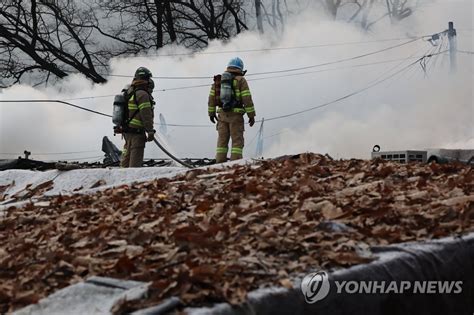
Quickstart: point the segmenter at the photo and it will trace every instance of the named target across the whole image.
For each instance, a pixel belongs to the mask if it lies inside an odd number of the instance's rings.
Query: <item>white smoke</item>
[[[443,55],[428,63],[427,77],[418,65],[373,88],[332,105],[303,114],[265,123],[264,153],[266,157],[309,151],[328,153],[337,157],[368,157],[373,144],[379,144],[383,149],[420,149],[428,147],[472,147],[474,138],[473,69],[473,56],[458,53],[458,73],[449,75],[449,56]],[[277,39],[273,36],[264,37],[252,32],[243,33],[225,44],[219,41],[212,42],[205,52],[259,49],[274,46],[284,47],[364,41],[431,34],[445,30],[449,21],[454,21],[458,32],[458,48],[467,51],[473,51],[472,0],[422,1],[413,16],[393,25],[387,18],[374,25],[367,34],[358,26],[341,21],[331,21],[318,12],[307,12],[287,22],[283,36]],[[421,40],[392,50],[352,61],[309,70],[333,70],[309,74],[253,81],[256,77],[248,77],[257,112],[257,118],[269,118],[302,110],[325,103],[365,87],[391,69],[393,73],[415,59],[355,68],[349,66],[422,55],[431,48],[431,44]],[[27,149],[34,153],[80,151],[98,151],[74,155],[72,157],[100,156],[101,138],[106,135],[121,148],[122,142],[119,136],[113,136],[111,119],[75,109],[61,104],[15,103],[0,105],[0,153],[20,153]],[[138,66],[149,67],[155,76],[212,76],[223,71],[228,60],[235,55],[241,56],[248,70],[248,74],[307,66],[351,57],[395,45],[404,41],[392,41],[339,46],[240,53],[205,54],[169,57],[164,55],[190,52],[181,47],[167,47],[142,57],[113,59],[111,63],[112,74],[132,75]],[[207,117],[207,99],[212,79],[189,80],[157,80],[155,122],[159,123],[158,116],[162,112],[168,124],[204,124],[210,127],[196,128],[168,127],[172,147],[179,157],[213,157],[217,134]],[[130,79],[110,76],[108,84],[92,84],[81,75],[72,75],[54,87],[40,88],[19,85],[0,91],[0,99],[63,99],[117,94]],[[110,114],[112,110],[113,97],[70,101],[75,104]],[[246,147],[244,155],[252,156],[255,151],[256,140],[252,142],[257,132],[259,123],[252,128],[246,127]],[[145,157],[158,157],[164,155],[152,144],[148,144]],[[163,91],[170,88],[203,84],[210,86],[190,89]],[[59,156],[35,156],[46,159]]]

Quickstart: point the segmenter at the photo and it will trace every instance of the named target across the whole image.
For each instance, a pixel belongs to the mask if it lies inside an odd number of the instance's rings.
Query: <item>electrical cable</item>
[[[180,90],[196,88],[205,87],[210,87],[210,84],[203,84],[199,85],[195,85],[178,87],[174,87],[162,89],[154,89],[154,92],[164,92],[176,90]],[[65,101],[83,100],[101,98],[106,98],[113,97],[117,94],[112,94],[114,95],[107,95],[93,96],[85,97],[69,98],[63,100]]]
[[[474,54],[474,52],[472,51],[457,50],[456,49],[457,52],[467,54],[472,54],[470,55]]]
[[[289,117],[310,111],[319,108],[324,107],[348,98],[358,94],[371,88],[389,79],[402,71],[399,71],[392,75],[381,81],[376,82],[360,90],[358,90],[349,94],[332,101],[304,110],[280,116],[273,117],[266,119],[269,121]],[[100,115],[108,117],[113,117],[107,114],[96,111],[80,106],[70,103],[58,100],[0,100],[0,103],[4,103],[21,102],[25,103],[32,102],[40,102],[38,103],[47,102],[55,102],[60,103],[80,109]],[[166,124],[167,126],[184,127],[213,127],[208,125],[190,125],[170,124]],[[426,55],[418,59],[414,62],[408,66],[411,66],[417,63],[426,58],[435,56],[439,54],[429,54],[431,55]],[[256,122],[261,122],[261,120],[257,120]],[[159,123],[154,125],[160,125]],[[446,51],[441,52],[445,53]]]
[[[296,68],[282,70],[265,72],[248,74],[247,76],[251,76],[267,74],[281,73],[290,72],[309,69],[323,66],[335,64],[359,59],[391,50],[397,48],[404,46],[419,40],[421,38],[417,38],[406,42],[379,50],[352,57],[338,60],[330,62],[323,63],[307,66]]]
[[[370,84],[366,87],[332,101],[323,104],[301,111],[285,115],[270,118],[264,120],[269,121],[284,118],[296,115],[307,112],[312,110],[330,105],[353,96],[361,93],[369,89],[386,81],[400,73],[408,69],[422,60],[428,58],[442,54],[447,52],[446,50],[441,52],[437,53],[426,54],[419,58],[415,61],[411,63],[407,66],[386,78],[382,80],[377,79]],[[193,125],[195,126],[204,127],[209,125]],[[394,68],[395,69],[400,65],[398,65],[387,72],[391,72]],[[411,57],[403,59],[408,61]],[[255,122],[260,122],[263,120],[258,120]],[[191,124],[186,126],[192,126]],[[184,124],[180,126],[185,126]]]
[[[155,79],[166,80],[188,80],[205,79],[209,79],[213,77],[207,76],[154,76],[151,78]],[[112,74],[105,75],[109,77],[129,78],[134,78],[134,76],[132,75]]]
[[[311,107],[307,109],[283,115],[267,118],[266,121],[272,121],[297,115],[328,106],[349,98],[356,95],[361,93],[385,82],[399,74],[409,69],[416,64],[427,58],[431,58],[431,57],[447,52],[445,51],[442,52],[426,55],[409,64],[409,65],[394,73],[384,78],[374,82],[363,88],[331,101],[315,106]],[[66,102],[58,100],[35,100],[35,102],[57,102],[65,105],[70,106],[90,112],[107,117],[112,117],[109,115],[73,104]],[[171,158],[182,165],[189,168],[193,168],[193,166],[182,161],[174,156],[170,153],[154,138],[155,144],[166,154]],[[0,102],[6,103],[7,102],[32,102],[27,100],[18,100],[14,101],[10,100],[0,100]],[[88,159],[96,158],[100,158],[100,156],[81,158],[81,160]],[[260,122],[263,120],[258,120],[254,122]]]
[[[428,58],[439,55],[447,51],[440,52],[441,46],[437,53],[433,53],[423,56],[402,69],[361,89],[355,91],[332,101],[303,110],[288,114],[265,119],[269,121],[290,117],[327,106],[354,96],[380,84],[413,67],[417,62],[423,62]],[[362,58],[390,50],[415,42],[424,37],[419,37],[397,45],[392,46],[379,50],[345,59],[302,67],[282,70],[254,73],[247,75],[250,77],[260,75],[285,73],[298,71],[335,64]],[[113,117],[107,114],[84,107],[67,102],[69,100],[100,98],[110,97],[114,95],[108,95],[106,96],[86,97],[73,99],[61,100],[0,100],[0,103],[9,103],[13,102],[20,103],[29,103],[33,102],[40,103],[49,103],[54,102],[79,109],[102,116]],[[185,54],[174,54],[175,56],[179,55],[212,54],[238,52],[246,52],[276,50],[285,50],[344,45],[353,44],[359,44],[364,42],[354,42],[350,43],[342,43],[321,45],[290,47],[278,47],[267,49],[252,49],[235,51],[208,52]],[[252,79],[248,79],[254,81],[291,76],[301,75],[311,73],[335,70],[338,69],[327,69],[311,72],[307,72]],[[187,167],[193,167],[170,154],[155,138],[155,142],[160,149],[174,160],[179,163]],[[208,79],[211,77],[203,77],[195,76],[183,77],[154,77],[158,79],[177,79],[181,80],[192,79]],[[209,84],[201,85],[163,89],[161,91],[179,90],[184,89],[209,86]],[[97,151],[80,151],[76,152],[46,153],[36,155],[52,155],[73,154],[89,152],[99,152]],[[385,63],[394,61],[383,61],[369,64],[349,66],[349,68]],[[169,126],[174,126],[213,127],[206,125],[191,125],[165,124]],[[75,159],[80,160],[98,158],[102,158],[100,156]],[[459,53],[474,54],[474,52],[458,50]],[[117,77],[130,77],[132,76],[113,75],[109,75]],[[367,41],[365,42],[371,42],[390,41],[389,40]],[[264,138],[268,138],[278,134],[275,134]],[[255,141],[257,134],[254,138],[251,142]],[[402,39],[389,39],[392,40],[404,40]],[[263,120],[258,120],[255,122],[260,122]],[[2,153],[5,154],[14,154],[12,153]],[[408,58],[403,59],[408,61]]]
[[[416,71],[416,67],[414,67],[408,70],[404,74],[404,76],[408,76],[408,80],[412,78],[416,73],[419,73]],[[436,47],[434,46],[426,50],[427,51],[423,54],[424,56],[429,55],[435,52]]]
[[[257,137],[259,133],[259,131],[257,131],[255,135],[252,139],[247,145],[246,143],[246,146],[250,146],[255,140]]]
[[[271,135],[267,136],[263,138],[264,140],[270,138],[277,136],[288,131],[289,130],[282,130],[282,131],[275,133]]]
[[[164,92],[176,90],[180,90],[197,88],[204,87],[210,87],[210,84],[203,84],[199,85],[195,85],[179,87],[174,87],[162,89],[154,89],[154,92]],[[110,95],[92,96],[87,97],[69,98],[63,100],[65,101],[83,100],[101,98],[106,98],[113,97],[117,94],[112,94],[114,95]]]
[[[63,104],[96,114],[112,118],[112,115],[107,114],[77,105],[67,102],[59,100],[0,100],[0,103],[59,103]],[[170,124],[166,124],[166,126],[185,127],[212,127],[208,125],[190,125]],[[162,124],[158,123],[153,124],[158,126]]]
[[[310,71],[303,72],[291,74],[287,74],[274,76],[270,76],[261,78],[250,79],[247,81],[257,81],[276,78],[288,77],[317,73],[331,71],[342,70],[354,68],[364,67],[368,66],[377,65],[395,62],[398,61],[407,61],[405,60],[420,58],[418,57],[414,57],[413,55],[408,57],[396,59],[387,60],[383,61],[355,65],[342,67],[325,69]]]
[[[247,74],[248,77],[253,76],[267,74],[281,73],[290,72],[309,69],[323,66],[335,64],[358,59],[373,55],[390,50],[410,44],[423,38],[424,37],[417,37],[403,43],[387,47],[383,49],[374,51],[360,55],[333,61],[324,63],[307,66],[296,68],[292,68],[288,69],[271,71],[256,73]],[[199,79],[213,79],[209,76],[154,76],[153,79],[172,80],[186,80],[190,79],[194,80]],[[115,74],[117,75],[109,75],[107,76],[116,77],[133,78],[133,76],[127,75]]]
[[[426,64],[426,76],[428,76],[430,68],[433,69],[437,67],[438,61],[440,57],[440,53],[433,58],[432,59],[430,58]],[[439,53],[443,50],[444,46],[444,45],[448,44],[446,43],[444,36],[441,42],[438,46],[439,47],[432,52],[434,53]],[[449,50],[447,46],[445,50],[446,51],[448,51]]]
[[[107,95],[93,96],[85,97],[69,98],[63,99],[63,101],[67,101],[84,100],[91,99],[102,98],[106,98],[113,97],[117,94],[112,94],[114,95]]]
[[[428,48],[428,50],[422,55],[428,55],[432,54],[436,52],[437,46],[441,50],[437,51],[441,53],[437,55],[436,56],[437,59],[441,54],[444,54],[447,50],[448,52],[447,46],[445,50],[441,51],[443,47],[443,45],[447,45],[447,42],[443,39],[441,39],[441,42],[437,45],[433,45],[432,43],[432,47]],[[417,72],[415,67],[411,69],[404,73],[405,76],[408,76],[408,79],[411,79]],[[423,75],[425,75],[425,72],[423,72]]]
[[[256,81],[269,79],[301,75],[306,74],[337,70],[367,66],[386,63],[392,62],[400,60],[407,60],[414,57],[410,56],[411,57],[390,60],[372,63],[362,64],[345,67],[336,68],[311,71],[300,73],[266,77],[262,78],[249,79],[249,81]],[[110,115],[96,111],[77,105],[65,101],[59,100],[0,100],[0,103],[23,102],[36,102],[40,103],[55,102],[60,103],[80,109],[108,117],[112,117]],[[178,127],[201,128],[208,128],[213,127],[209,125],[193,124],[172,124],[168,123],[167,126]],[[103,97],[110,97],[108,96],[96,96],[90,97],[76,98],[76,100],[83,99],[87,99]],[[206,85],[191,86],[194,87],[207,87],[210,85],[206,84]],[[191,87],[178,87],[176,88],[171,88],[166,90],[187,88]],[[154,125],[162,125],[157,123]],[[75,100],[73,99],[65,99],[68,100]]]
[[[303,75],[331,71],[342,70],[346,69],[363,67],[389,63],[404,60],[410,59],[415,57],[404,58],[394,59],[382,61],[363,64],[334,68],[318,70],[302,72],[298,73],[270,76],[259,78],[251,78],[246,81],[250,81],[248,82],[254,81],[258,81],[271,79],[287,77]],[[191,89],[194,88],[207,87],[211,86],[208,84],[200,84],[202,85],[197,85],[177,87],[157,90],[159,92],[163,92],[177,90]]]
[[[272,76],[268,76],[260,78],[251,78],[246,81],[258,81],[277,78],[288,77],[317,73],[331,71],[343,70],[347,69],[363,67],[383,64],[406,60],[411,59],[419,58],[420,57],[409,56],[409,57],[394,59],[387,60],[376,62],[341,67],[309,71],[291,74],[278,75]],[[205,87],[210,87],[210,84],[202,84],[200,85],[196,85],[176,87],[161,89],[155,89],[154,92],[164,92],[176,90],[180,90],[196,88]],[[84,100],[89,99],[101,98],[114,97],[115,95],[107,95],[84,97],[72,98],[64,99],[64,101]]]
[[[417,51],[409,57],[403,59],[403,62],[400,63],[393,67],[387,71],[384,72],[384,73],[374,80],[370,81],[369,84],[372,82],[376,82],[379,80],[388,73],[389,73],[401,66],[406,60],[410,59],[418,53],[418,51]],[[292,130],[285,127],[278,132],[273,134],[263,138],[265,139],[263,140],[274,137]],[[415,63],[419,60],[425,56],[429,56],[430,53],[433,53],[433,48],[430,48],[424,53],[422,57],[417,57],[416,56],[417,60]],[[414,69],[413,68],[415,67],[407,69],[406,70]]]
[[[256,49],[227,50],[215,51],[207,51],[186,53],[164,54],[148,54],[144,56],[137,56],[137,58],[142,57],[168,57],[183,56],[206,55],[214,55],[234,53],[260,52],[271,51],[293,50],[298,49],[305,49],[327,47],[339,46],[354,45],[372,43],[386,42],[393,41],[399,41],[411,39],[415,37],[406,37],[402,38],[397,38],[362,41],[346,42],[334,43],[320,44],[310,45],[296,46],[276,47]],[[417,36],[418,39],[431,36],[432,35],[424,35],[422,36]]]
[[[434,56],[436,54],[431,54],[433,55],[428,55],[421,58],[412,63],[391,75],[383,79],[377,81],[363,88],[331,101],[299,111],[287,114],[273,117],[264,119],[266,121],[271,121],[289,117],[305,113],[310,111],[328,106],[346,99],[361,93],[386,81],[401,73],[406,70],[420,62],[420,60]],[[261,120],[258,120],[254,122],[261,122]],[[444,53],[446,52],[441,52]]]
[[[445,40],[445,38],[443,38],[437,52],[440,52],[444,50],[449,50],[449,46],[448,41]],[[434,63],[436,64],[440,59],[440,55],[439,55],[435,57]]]
[[[0,100],[0,103],[59,103],[76,108],[96,114],[108,117],[112,117],[112,115],[107,114],[77,105],[67,102],[60,100]]]

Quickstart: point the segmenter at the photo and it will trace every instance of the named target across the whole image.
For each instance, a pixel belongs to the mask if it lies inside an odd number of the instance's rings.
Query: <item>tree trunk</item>
[[[399,19],[400,10],[399,5],[400,7],[400,1],[398,0],[394,0],[393,3],[393,7],[392,12],[395,19]]]
[[[161,0],[155,0],[156,14],[156,44],[157,48],[159,48],[163,47],[163,12],[164,14],[163,5],[163,1]]]
[[[165,1],[165,5],[166,21],[168,33],[170,37],[170,41],[172,42],[176,42],[177,38],[177,37],[174,25],[174,21],[172,13],[172,9],[171,6],[170,1]]]
[[[368,17],[371,10],[374,4],[374,1],[376,0],[368,0],[368,3],[365,5],[362,18],[361,25],[363,29],[367,30],[368,28]]]
[[[261,4],[261,0],[255,0],[256,15],[257,21],[257,26],[260,33],[263,34],[264,32],[263,26]]]
[[[329,13],[333,18],[334,19],[336,19],[337,15],[337,12],[341,2],[341,0],[326,0],[326,7]]]

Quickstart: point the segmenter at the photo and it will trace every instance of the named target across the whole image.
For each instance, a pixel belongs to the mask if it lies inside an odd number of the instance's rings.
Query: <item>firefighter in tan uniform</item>
[[[248,115],[250,128],[255,124],[255,110],[248,84],[244,76],[245,74],[243,61],[238,57],[230,60],[226,70],[222,75],[216,76],[209,95],[208,108],[208,113],[212,123],[217,122],[217,126],[218,136],[216,154],[216,163],[221,163],[226,162],[229,149],[228,144],[230,139],[232,139],[232,143],[230,159],[233,160],[241,159],[243,154],[244,140],[244,114]]]
[[[154,84],[151,73],[146,67],[140,67],[137,70],[128,92],[131,96],[128,101],[128,112],[129,122],[127,127],[123,133],[125,140],[124,148],[122,154],[121,167],[141,167],[143,163],[145,144],[148,141],[153,141],[155,133],[153,120],[154,116],[153,110],[154,103],[152,95]]]

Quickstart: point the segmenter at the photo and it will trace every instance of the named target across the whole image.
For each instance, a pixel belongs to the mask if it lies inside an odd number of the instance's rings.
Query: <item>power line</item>
[[[59,103],[63,104],[96,114],[111,118],[113,116],[108,114],[93,110],[77,105],[67,102],[59,100],[0,100],[0,103]],[[205,125],[190,125],[170,124],[166,124],[166,126],[185,127],[211,127],[213,126]],[[157,123],[156,123],[153,125],[162,125]]]
[[[80,106],[67,102],[66,102],[59,100],[0,100],[0,103],[59,103],[63,104],[83,110],[96,114],[111,118],[113,116],[108,114],[107,114]],[[185,127],[212,127],[208,125],[190,125],[170,124],[166,124],[166,126]],[[153,125],[162,125],[157,123],[156,123]]]
[[[176,90],[190,89],[204,87],[210,87],[210,84],[202,84],[200,85],[195,85],[178,87],[174,87],[162,89],[154,89],[154,92],[164,92]],[[64,101],[84,100],[90,99],[101,98],[106,98],[113,97],[118,94],[113,94],[111,95],[106,95],[96,96],[84,97],[72,98],[64,99]]]
[[[446,51],[442,52],[426,55],[418,59],[414,62],[409,64],[408,66],[384,79],[371,84],[364,88],[351,93],[332,101],[300,111],[284,115],[273,117],[266,119],[268,121],[276,120],[278,119],[285,118],[297,115],[320,108],[333,104],[356,95],[361,93],[367,90],[384,82],[426,58],[429,58],[441,54],[446,53]],[[108,117],[113,117],[107,114],[96,111],[80,106],[70,103],[58,100],[0,100],[0,103],[10,103],[14,102],[27,103],[36,102],[40,103],[47,102],[55,102],[60,103],[100,115]],[[167,126],[184,127],[213,127],[208,125],[194,125],[172,124],[166,124]],[[262,122],[259,120],[255,122]],[[154,125],[160,125],[159,123]]]
[[[315,73],[348,69],[352,68],[356,68],[375,65],[390,63],[405,60],[418,58],[420,57],[409,56],[409,57],[394,59],[368,63],[349,66],[333,68],[311,71],[302,72],[298,73],[282,75],[269,76],[260,78],[248,79],[248,81],[257,81],[278,78],[296,76]],[[197,88],[204,87],[210,87],[210,84],[203,84],[199,85],[195,85],[176,87],[154,90],[154,92],[164,92],[176,90],[180,90]],[[107,95],[84,97],[72,98],[64,99],[64,101],[82,100],[100,98],[114,97],[116,94],[111,95]]]
[[[267,136],[263,138],[264,140],[270,138],[277,136],[286,132],[288,131],[286,130],[282,130],[282,131],[275,133],[271,135]]]
[[[154,76],[151,78],[155,79],[166,80],[188,80],[205,79],[209,79],[213,77],[205,76]],[[110,74],[106,76],[113,77],[130,78],[134,78],[134,76],[132,75],[111,74]]]
[[[428,76],[429,72],[429,68],[431,65],[431,69],[434,69],[435,68],[440,57],[440,54],[442,51],[449,51],[448,41],[445,40],[445,37],[443,37],[442,41],[438,46],[438,48],[433,50],[432,53],[439,53],[434,57],[436,58],[430,58],[426,64],[425,76]],[[422,61],[420,61],[420,64],[424,62]]]
[[[411,79],[417,72],[418,71],[412,69],[417,69],[414,67],[408,70],[404,73],[404,76],[408,76],[408,79]],[[436,52],[436,46],[433,45],[433,47],[431,47],[422,55],[428,55],[432,54]],[[444,38],[441,42],[440,46],[442,46],[445,41],[444,42]],[[438,58],[439,56],[440,55],[435,56]],[[444,50],[443,52],[445,52]]]
[[[402,43],[395,45],[379,50],[374,51],[360,55],[348,58],[341,59],[329,62],[311,65],[297,68],[293,68],[281,70],[270,71],[258,73],[252,73],[247,75],[248,77],[252,76],[268,74],[280,73],[291,72],[319,67],[358,59],[373,55],[390,50],[412,43],[419,40],[424,37],[418,37]],[[154,76],[153,79],[178,80],[185,80],[208,79],[213,78],[209,76]],[[112,77],[116,77],[133,78],[133,76],[127,75],[108,75]]]
[[[250,146],[255,140],[257,137],[259,132],[257,131],[253,138],[252,139],[247,145],[246,143],[246,146]]]
[[[361,93],[386,81],[390,79],[408,69],[416,64],[425,58],[432,57],[440,53],[435,53],[437,54],[427,55],[419,59],[391,75],[381,80],[379,80],[363,88],[331,101],[303,110],[291,113],[284,115],[277,116],[265,119],[265,121],[271,121],[286,118],[308,112],[317,109],[331,105]],[[255,121],[260,122],[261,120]],[[441,53],[445,53],[445,51]]]
[[[177,90],[189,89],[203,87],[209,87],[210,89],[210,84],[202,84],[200,85],[194,85],[190,86],[176,87],[169,88],[158,90],[160,93],[160,91],[163,92]]]
[[[456,49],[457,52],[467,54],[472,54],[470,55],[474,54],[474,52],[472,51],[457,50]]]
[[[384,64],[400,61],[406,61],[406,60],[419,58],[420,57],[409,56],[409,57],[394,59],[376,62],[361,64],[349,66],[334,68],[325,69],[312,71],[300,72],[301,73],[288,74],[273,76],[266,77],[253,79],[249,79],[248,81],[257,81],[269,79],[286,77],[297,76],[301,75],[317,73],[331,71],[349,69],[375,65]]]
[[[165,124],[161,124],[155,123],[155,125],[162,125],[174,127],[188,127],[203,128],[207,128],[214,127],[213,125],[195,124],[168,124],[170,123]]]
[[[414,53],[408,57],[402,59],[401,58],[402,62],[393,67],[387,71],[386,71],[381,75],[377,78],[370,82],[376,82],[386,75],[385,74],[389,73],[401,66],[404,62],[405,61],[413,58],[417,58],[417,62],[422,58],[434,52],[433,48],[429,48],[421,57],[414,57],[418,52],[418,51]],[[287,128],[283,128],[278,132],[264,138],[265,139],[271,138],[287,132],[291,130]]]
[[[303,72],[303,73],[290,74],[274,76],[265,77],[261,78],[249,79],[249,81],[256,81],[269,79],[286,77],[295,76],[313,73],[345,69],[350,68],[354,68],[373,65],[380,64],[388,63],[403,60],[407,60],[415,57],[412,56],[404,58],[394,59],[385,61],[363,64],[355,65],[351,66],[320,70]],[[178,127],[201,128],[209,128],[214,126],[199,124],[172,124],[168,123],[166,126]],[[199,85],[183,87],[179,87],[167,89],[163,90],[173,90],[186,89],[200,87],[207,87],[210,85],[206,84],[207,85]],[[80,99],[84,99],[97,98],[95,97],[89,97],[85,98],[77,98]],[[154,125],[162,125],[157,123]],[[81,108],[81,107],[76,105],[76,107]],[[99,96],[102,97],[108,97],[106,96]],[[72,99],[66,99],[69,100],[74,100]],[[102,113],[101,113],[103,115],[107,115]]]
[[[93,113],[104,116],[108,117],[112,117],[113,116],[97,111],[93,110],[77,105],[67,102],[60,100],[0,100],[0,103],[60,103],[69,106],[73,107]]]
[[[379,50],[352,57],[338,60],[330,62],[323,63],[307,66],[282,70],[265,72],[257,73],[253,73],[246,76],[251,76],[267,74],[281,73],[299,71],[323,66],[335,64],[359,59],[369,56],[377,54],[403,46],[414,42],[419,40],[421,38],[417,38],[406,42]]]
[[[93,99],[100,98],[104,98],[113,97],[117,94],[112,94],[114,95],[109,95],[93,96],[86,97],[70,98],[64,99],[64,101],[68,101],[81,100]]]
[[[254,49],[227,50],[213,51],[207,51],[184,53],[160,54],[149,54],[142,56],[130,56],[133,57],[139,58],[142,57],[174,57],[183,56],[206,55],[214,55],[236,53],[260,52],[271,51],[280,51],[287,50],[306,49],[339,46],[354,45],[372,43],[386,42],[395,41],[399,41],[413,39],[416,37],[405,37],[403,38],[394,38],[374,40],[363,41],[343,42],[335,43],[317,44],[311,45],[293,46],[273,47]],[[425,37],[429,37],[432,35],[424,35],[422,36],[418,36],[415,38],[420,39]]]

